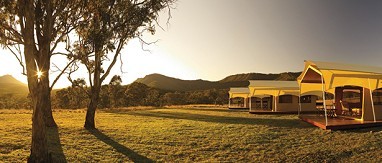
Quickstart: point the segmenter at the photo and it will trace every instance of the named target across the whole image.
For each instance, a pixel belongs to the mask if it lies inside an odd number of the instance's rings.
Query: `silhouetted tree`
[[[151,88],[149,88],[145,98],[144,101],[144,105],[149,106],[159,106],[161,105],[160,98],[160,92],[158,90]]]
[[[118,107],[122,106],[122,100],[124,95],[124,91],[125,91],[123,86],[121,85],[122,81],[121,77],[118,75],[114,75],[109,83],[108,88],[109,86],[109,92],[110,106],[111,108]]]
[[[169,9],[174,0],[148,0],[144,1],[128,0],[121,0],[117,1],[113,0],[90,0],[83,6],[84,20],[88,20],[80,24],[76,30],[78,35],[79,36],[72,49],[76,53],[73,57],[78,59],[86,68],[89,74],[88,79],[90,82],[90,102],[88,106],[84,127],[90,129],[95,128],[95,124],[94,120],[96,108],[98,104],[101,89],[101,85],[110,72],[116,61],[123,47],[130,39],[140,37],[145,30],[154,34],[155,30],[155,24],[157,21],[160,11],[165,8]],[[108,60],[108,54],[112,57],[111,63],[106,69],[102,69],[102,65],[107,58]]]
[[[52,114],[51,110],[50,91],[56,81],[50,86],[49,80],[50,60],[58,44],[63,41],[65,36],[73,29],[69,24],[75,20],[81,15],[77,13],[75,0],[70,1],[31,0],[8,0],[6,1],[0,1],[0,43],[10,50],[16,57],[23,67],[23,73],[26,74],[28,81],[28,86],[33,108],[32,125],[32,144],[31,153],[28,161],[35,162],[45,162],[49,161],[45,126],[56,126]]]
[[[147,95],[147,94],[149,87],[144,84],[135,82],[131,84],[126,88],[125,95],[125,99],[124,99],[126,107],[127,106],[138,106],[143,105],[143,102]]]

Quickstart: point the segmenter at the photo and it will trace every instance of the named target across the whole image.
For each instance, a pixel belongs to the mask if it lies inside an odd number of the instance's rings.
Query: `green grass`
[[[344,131],[325,131],[310,125],[298,119],[296,115],[252,115],[244,111],[233,111],[222,108],[171,108],[127,111],[122,109],[115,111],[111,110],[96,112],[96,123],[98,130],[88,131],[82,127],[85,115],[83,110],[70,111],[62,110],[53,111],[59,129],[49,129],[49,147],[53,158],[58,162],[62,161],[75,162],[99,162],[148,162],[152,161],[167,162],[256,162],[260,161],[305,162],[339,161],[344,162],[376,162],[382,160],[382,128],[378,128]],[[31,137],[31,112],[24,110],[0,110],[0,162],[25,162],[29,154]]]

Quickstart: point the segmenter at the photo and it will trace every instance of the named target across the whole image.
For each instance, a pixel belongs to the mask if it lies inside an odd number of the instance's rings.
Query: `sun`
[[[43,76],[43,72],[39,70],[38,69],[37,74],[38,79],[39,79]]]

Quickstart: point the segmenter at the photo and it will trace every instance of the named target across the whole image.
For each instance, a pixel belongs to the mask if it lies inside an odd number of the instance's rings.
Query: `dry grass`
[[[227,162],[256,162],[260,161],[301,162],[317,162],[330,161],[353,162],[381,162],[382,128],[376,128],[348,131],[336,131],[332,132],[319,129],[299,120],[296,115],[251,115],[244,111],[233,111],[221,108],[196,108],[175,108],[132,110],[109,110],[97,112],[96,119],[98,130],[90,131],[86,130],[82,127],[85,115],[84,110],[76,110],[72,111],[60,110],[54,112],[54,116],[59,126],[59,129],[49,129],[49,147],[56,162],[96,162],[100,161],[109,162],[148,162],[152,161],[169,162]],[[31,131],[31,113],[27,110],[0,110],[0,162],[25,162],[29,154]]]

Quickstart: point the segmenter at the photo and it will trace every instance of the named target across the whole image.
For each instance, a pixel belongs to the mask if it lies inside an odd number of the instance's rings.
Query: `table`
[[[336,110],[335,106],[333,105],[327,105],[326,108],[327,112],[327,116],[330,117],[337,117]]]

